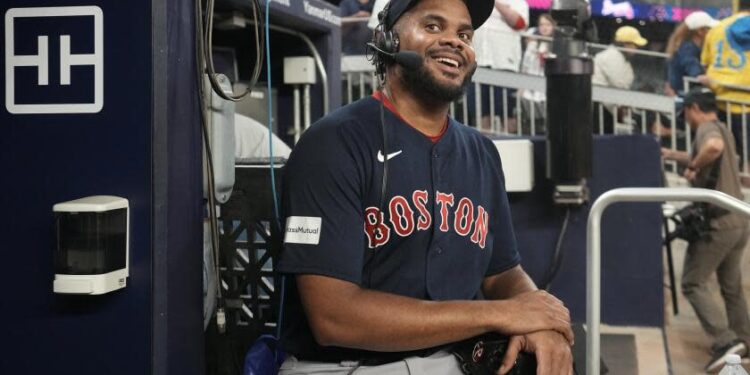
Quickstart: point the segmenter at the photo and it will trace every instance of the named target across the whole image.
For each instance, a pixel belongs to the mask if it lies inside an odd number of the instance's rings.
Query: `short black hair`
[[[719,111],[715,93],[708,88],[700,86],[702,87],[696,87],[690,90],[684,97],[684,106],[689,107],[696,104],[701,111],[707,113],[711,112],[718,113]]]
[[[738,2],[738,6],[739,10],[750,10],[750,0],[739,0]]]

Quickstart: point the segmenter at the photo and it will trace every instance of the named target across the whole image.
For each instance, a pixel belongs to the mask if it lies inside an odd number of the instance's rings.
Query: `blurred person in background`
[[[709,205],[706,211],[711,228],[708,236],[690,242],[686,252],[682,278],[682,292],[692,305],[701,324],[712,340],[712,357],[705,367],[706,372],[715,372],[723,366],[729,354],[747,356],[748,350],[747,343],[750,339],[750,320],[742,282],[742,259],[748,240],[748,220],[740,214]],[[718,108],[715,94],[706,87],[693,87],[684,97],[685,120],[696,133],[692,154],[663,148],[662,155],[667,160],[674,160],[687,167],[683,176],[695,187],[717,190],[741,200],[743,196],[740,184],[737,157],[732,134],[717,116]],[[715,302],[711,290],[711,277],[715,274],[721,288],[724,310]]]
[[[684,77],[691,77],[698,78],[705,81],[705,70],[700,62],[701,52],[706,36],[711,28],[717,25],[718,21],[705,12],[701,11],[697,11],[692,13],[685,18],[684,22],[678,25],[669,38],[666,52],[669,56],[668,69],[668,82],[664,92],[670,96],[680,95],[685,89],[684,86]]]
[[[687,88],[684,84],[684,77],[690,77],[697,78],[701,83],[706,84],[707,80],[704,67],[700,63],[701,52],[705,38],[711,28],[717,25],[718,21],[705,12],[697,11],[688,15],[683,22],[678,25],[669,37],[666,52],[669,57],[667,64],[667,81],[664,88],[664,94],[673,97],[680,96],[676,100],[676,113],[680,114],[676,121],[679,134],[684,135],[685,127],[684,118],[682,114],[682,97]],[[661,125],[661,135],[663,139],[663,144],[667,146],[671,141],[672,131],[670,121],[663,121]],[[652,130],[655,134],[657,130],[655,126]]]
[[[721,119],[731,125],[731,129],[735,137],[737,151],[741,156],[740,161],[744,165],[748,158],[742,143],[743,138],[747,141],[743,136],[743,122],[750,123],[750,78],[750,0],[738,0],[738,13],[723,20],[707,34],[701,56],[701,63],[708,68],[706,72],[711,87],[719,98],[721,104],[721,99],[749,103],[745,106],[734,104],[721,106],[723,110],[720,114]],[[743,185],[750,186],[750,181],[743,179]]]
[[[364,55],[366,51],[366,43],[370,41],[372,32],[367,25],[367,21],[373,12],[374,0],[342,0],[339,6],[342,17],[351,18],[359,18],[359,20],[349,20],[346,22],[342,22],[342,45],[343,53],[347,55]]]
[[[604,50],[596,54],[594,58],[595,69],[592,79],[592,83],[596,85],[605,86],[626,90],[630,89],[634,79],[633,69],[630,60],[633,54],[632,52],[622,51],[618,48],[637,49],[644,46],[649,42],[639,34],[641,33],[637,29],[631,26],[622,26],[615,31],[614,43]]]
[[[544,13],[539,16],[537,26],[528,30],[530,34],[537,37],[527,37],[526,47],[524,51],[521,67],[521,72],[525,74],[540,76],[544,76],[544,63],[545,57],[551,49],[551,39],[554,33],[555,23],[549,13]],[[523,127],[523,134],[530,134],[531,118],[531,107],[534,106],[534,122],[536,133],[546,133],[545,121],[546,109],[545,103],[547,95],[543,92],[530,90],[525,90],[521,93],[522,99],[522,111],[529,116],[524,116]]]
[[[490,17],[482,27],[476,30],[473,41],[474,48],[477,53],[477,65],[494,69],[519,72],[522,55],[521,37],[518,31],[526,30],[529,19],[529,7],[525,0],[495,0],[495,7]]]
[[[544,57],[551,49],[551,39],[554,33],[555,23],[548,12],[539,15],[537,26],[529,29],[528,34],[541,37],[539,38],[531,37],[527,38],[526,45],[523,55],[521,67],[521,72],[527,74],[540,76],[544,76]]]
[[[476,54],[476,61],[478,66],[498,70],[519,72],[522,58],[521,32],[527,28],[529,21],[529,7],[525,0],[495,0],[495,6],[491,15],[482,27],[476,30],[473,40],[473,44]],[[491,129],[489,87],[482,85],[481,92],[481,121],[474,120],[476,111],[475,104],[475,89],[471,85],[468,89],[466,98],[472,125],[477,124],[480,129]],[[507,131],[513,132],[515,128],[515,121],[513,117],[516,101],[514,91],[508,89],[507,100],[507,110],[508,124],[504,124]],[[494,100],[495,114],[502,118],[506,117],[503,112],[503,94],[501,89],[494,88]]]
[[[634,26],[622,26],[616,30],[613,43],[609,47],[594,56],[594,73],[592,77],[592,84],[626,90],[630,90],[634,80],[634,73],[631,61],[634,53],[630,51],[622,51],[621,48],[634,50],[645,46],[648,42]],[[615,114],[616,107],[609,105],[603,111],[601,105],[595,105],[594,112],[594,131],[598,132],[600,128],[599,123],[603,122],[602,127],[605,134],[613,134],[615,121],[620,122],[626,115],[627,108],[619,108],[616,119]]]

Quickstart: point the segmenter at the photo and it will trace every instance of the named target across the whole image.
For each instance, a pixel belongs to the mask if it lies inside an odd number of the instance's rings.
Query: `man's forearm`
[[[551,329],[558,331],[572,338],[572,333],[569,329],[569,313],[559,301],[550,295],[542,292],[524,294],[511,300],[495,301],[488,300],[426,301],[362,288],[351,283],[323,276],[309,275],[299,275],[297,280],[300,296],[313,333],[319,344],[326,346],[337,346],[378,351],[401,351],[414,350],[437,346],[457,341],[491,331],[512,335]]]
[[[683,165],[687,165],[691,161],[690,156],[687,152],[681,151],[677,151],[668,149],[664,149],[666,150],[665,159],[675,161],[679,164]]]
[[[490,323],[494,320],[500,321],[503,310],[514,310],[509,306],[510,302],[504,301],[507,309],[503,309],[503,304],[489,301],[427,301],[371,290],[359,288],[346,291],[326,301],[319,301],[306,300],[306,295],[320,294],[310,288],[325,288],[320,279],[303,287],[306,276],[299,276],[302,297],[311,326],[317,339],[320,344],[379,351],[404,351],[421,349],[454,342],[498,328],[500,323]]]

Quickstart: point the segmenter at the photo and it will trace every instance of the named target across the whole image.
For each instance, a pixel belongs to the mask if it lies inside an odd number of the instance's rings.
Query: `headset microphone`
[[[420,68],[423,64],[423,60],[421,56],[417,53],[413,51],[402,51],[394,53],[388,52],[382,49],[377,47],[374,43],[367,43],[367,45],[373,49],[378,53],[391,57],[396,63],[409,70],[416,70]]]
[[[423,65],[423,60],[421,56],[417,53],[413,51],[402,51],[394,54],[393,55],[394,60],[396,63],[409,70],[417,70]]]

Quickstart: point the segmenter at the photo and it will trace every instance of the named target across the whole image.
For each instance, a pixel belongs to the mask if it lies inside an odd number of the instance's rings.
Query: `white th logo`
[[[5,55],[6,107],[9,112],[14,114],[65,113],[97,113],[103,108],[103,17],[101,8],[97,6],[74,6],[66,7],[11,8],[5,13]],[[71,35],[64,34],[52,35],[36,35],[36,54],[16,54],[15,34],[17,20],[36,19],[47,21],[57,18],[89,16],[93,17],[93,53],[71,53]],[[21,67],[37,67],[36,84],[39,88],[51,85],[67,86],[76,85],[93,85],[93,101],[72,103],[61,100],[54,102],[43,100],[35,103],[27,97],[20,101],[17,95],[16,70]],[[93,82],[71,82],[71,67],[86,66],[93,68]],[[49,47],[51,38],[59,38],[59,67],[50,67]],[[50,82],[50,69],[59,68],[59,82]]]

